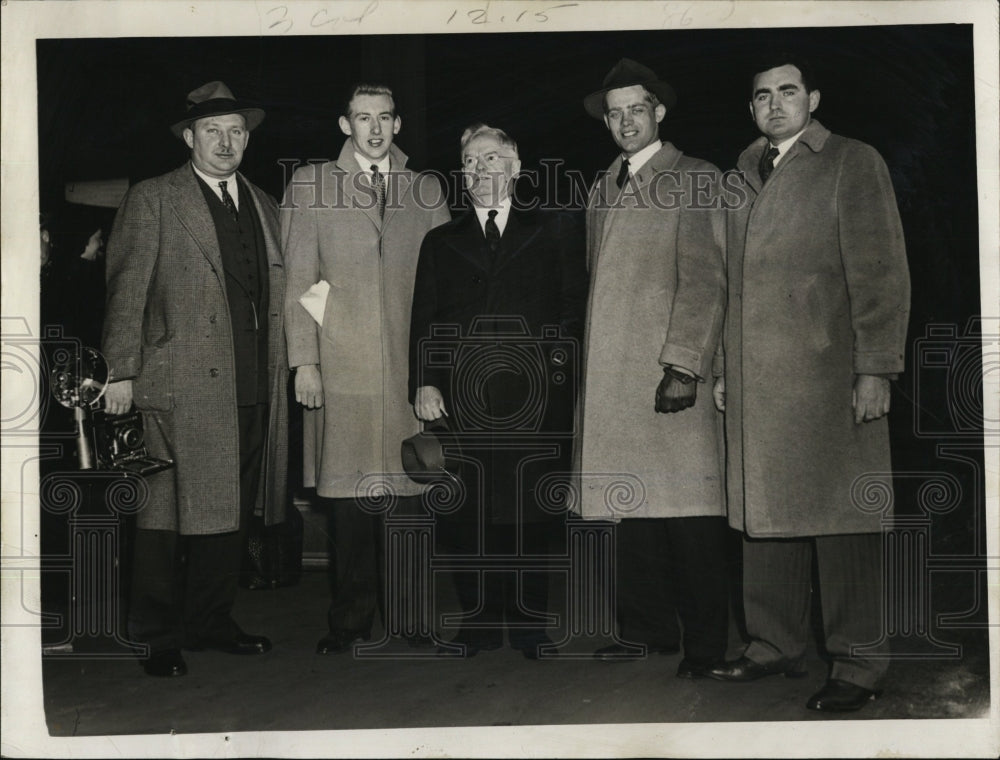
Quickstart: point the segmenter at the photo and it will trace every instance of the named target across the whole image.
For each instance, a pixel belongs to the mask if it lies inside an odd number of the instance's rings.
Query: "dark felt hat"
[[[456,439],[443,422],[435,422],[422,432],[404,440],[401,444],[401,456],[404,469],[411,479],[419,483],[433,483],[443,481],[457,482],[461,474],[459,462],[453,455],[445,455],[446,448],[452,454],[459,451]]]
[[[242,114],[246,121],[247,130],[252,130],[260,124],[265,116],[265,112],[261,109],[236,99],[229,88],[222,81],[212,81],[188,93],[186,105],[187,111],[185,116],[170,127],[173,134],[178,137],[182,137],[183,130],[198,119],[210,116],[233,114]]]
[[[663,81],[649,68],[631,59],[622,58],[604,78],[602,89],[594,92],[584,98],[584,106],[588,114],[597,119],[604,119],[604,96],[610,90],[639,85],[641,85],[655,95],[668,111],[676,104],[676,94],[671,85]]]

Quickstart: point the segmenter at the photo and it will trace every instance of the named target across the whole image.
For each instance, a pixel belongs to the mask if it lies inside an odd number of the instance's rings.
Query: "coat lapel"
[[[249,189],[260,219],[266,247],[266,253],[269,266],[283,266],[283,262],[276,232],[279,228],[279,223],[277,211],[271,203],[265,203],[261,191],[241,174],[240,176],[243,181],[243,186]]]
[[[644,197],[647,208],[656,208],[649,203],[647,187],[657,174],[673,169],[683,154],[669,142],[663,142],[661,147],[639,170],[635,175],[628,179],[632,186],[626,185],[614,196],[609,183],[613,181],[612,177],[616,177],[621,165],[622,160],[620,156],[611,166],[608,174],[604,179],[608,194],[612,199],[603,222],[601,241],[601,249],[605,246],[607,238],[616,223],[621,223],[629,217],[620,213],[634,209],[633,203],[623,204],[623,197],[636,196]]]
[[[169,200],[181,224],[190,234],[202,252],[216,270],[221,272],[223,268],[221,253],[215,228],[200,186],[190,164],[186,164],[172,173],[169,182],[171,190]]]
[[[495,272],[509,265],[536,236],[540,229],[534,214],[512,208],[509,214],[506,226],[503,232],[499,256],[495,268]]]
[[[469,208],[456,222],[452,233],[446,240],[448,245],[474,265],[485,272],[489,272],[489,265],[484,256],[485,238],[474,210]]]

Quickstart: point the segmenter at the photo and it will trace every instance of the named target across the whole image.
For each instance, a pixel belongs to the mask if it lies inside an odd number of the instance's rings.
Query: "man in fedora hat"
[[[270,650],[268,638],[245,634],[231,617],[248,518],[256,509],[269,524],[280,521],[284,512],[287,453],[287,370],[283,332],[284,272],[279,244],[276,201],[237,172],[252,129],[261,123],[265,112],[237,100],[223,82],[211,82],[189,93],[186,113],[170,129],[190,148],[190,160],[178,169],[133,186],[121,205],[109,241],[107,257],[107,307],[102,346],[113,378],[106,393],[107,412],[122,415],[134,406],[142,415],[149,454],[174,460],[176,467],[147,477],[148,499],[138,513],[129,619],[130,639],[148,646],[151,655],[142,664],[150,676],[179,676],[187,671],[180,649],[213,649],[252,656]]]
[[[658,136],[659,125],[676,100],[673,88],[645,66],[624,58],[605,77],[602,88],[583,99],[588,114],[604,122],[620,153],[591,189],[587,212],[588,259],[591,281],[583,383],[582,428],[575,463],[581,478],[580,512],[584,517],[616,520],[617,617],[622,640],[661,653],[685,652],[676,672],[679,677],[700,677],[725,656],[727,636],[726,533],[721,485],[717,413],[710,399],[697,399],[699,386],[709,377],[722,322],[725,300],[722,215],[716,203],[707,202],[720,177],[713,165],[686,155]],[[607,473],[627,473],[636,478],[636,488],[626,504],[609,497],[621,478]],[[597,651],[602,659],[626,658],[633,649],[616,643]]]

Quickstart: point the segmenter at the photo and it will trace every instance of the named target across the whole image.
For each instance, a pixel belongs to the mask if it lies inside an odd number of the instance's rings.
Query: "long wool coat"
[[[614,182],[622,162],[619,157],[591,191],[587,220],[588,256],[591,279],[586,331],[580,438],[576,456],[583,516],[598,518],[671,517],[723,515],[723,508],[718,414],[712,402],[709,383],[699,383],[696,405],[679,413],[661,414],[654,411],[655,395],[664,364],[679,365],[708,380],[724,314],[724,218],[715,196],[720,175],[713,165],[687,156],[666,142],[620,193]]]
[[[455,433],[464,455],[482,467],[467,467],[466,486],[472,492],[458,519],[476,520],[480,510],[487,521],[503,523],[544,521],[561,512],[572,452],[574,411],[586,290],[583,231],[566,213],[511,209],[496,258],[492,263],[484,234],[474,210],[428,233],[422,245],[415,286],[410,341],[410,399],[419,386],[435,386],[443,394],[449,429]]]
[[[175,459],[175,468],[148,476],[149,502],[137,515],[140,528],[176,530],[183,534],[210,534],[237,530],[239,521],[239,484],[238,427],[233,339],[221,253],[211,214],[192,168],[187,164],[172,172],[137,184],[130,190],[116,216],[107,251],[107,306],[102,347],[113,377],[134,379],[134,404],[143,414],[147,447],[153,456]],[[283,519],[287,494],[287,370],[283,320],[285,274],[278,239],[278,214],[275,200],[241,176],[252,197],[239,199],[241,203],[255,202],[265,241],[269,280],[268,337],[268,372],[270,379],[269,423],[256,509],[270,525]]]
[[[288,270],[286,309],[289,366],[319,364],[323,383],[324,407],[304,412],[304,483],[323,497],[350,498],[385,487],[402,496],[420,493],[420,487],[405,475],[400,458],[400,442],[420,430],[407,396],[409,322],[415,273],[421,242],[426,232],[451,218],[437,179],[405,170],[406,156],[395,145],[391,146],[386,208],[381,219],[368,182],[354,156],[352,143],[347,139],[337,161],[300,167],[293,176],[281,208],[282,241]],[[331,284],[321,328],[302,306],[298,299],[320,279]]]
[[[909,282],[902,231],[890,178],[883,160],[871,146],[832,134],[814,120],[781,160],[763,187],[756,167],[767,140],[758,138],[737,161],[747,201],[729,213],[729,303],[725,331],[729,519],[732,526],[754,537],[785,537],[872,532],[880,530],[879,488],[892,489],[887,420],[854,424],[852,394],[856,374],[890,374],[902,371],[909,306]]]

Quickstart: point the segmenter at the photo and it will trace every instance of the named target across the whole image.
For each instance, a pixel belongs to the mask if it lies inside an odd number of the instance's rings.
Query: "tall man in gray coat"
[[[749,110],[763,136],[746,149],[737,162],[747,202],[729,213],[729,303],[725,331],[725,376],[717,382],[716,399],[727,415],[729,523],[744,534],[744,598],[747,628],[752,640],[741,657],[710,673],[722,681],[748,681],[772,674],[799,675],[809,632],[811,566],[816,558],[826,647],[834,663],[827,684],[806,703],[811,710],[857,711],[875,695],[889,665],[881,611],[881,509],[867,509],[861,494],[872,488],[888,494],[892,487],[887,420],[890,378],[902,370],[909,306],[909,282],[902,230],[889,174],[881,157],[868,145],[833,134],[811,117],[821,98],[807,65],[786,56],[757,68]]]
[[[587,249],[591,279],[586,329],[580,440],[575,463],[581,479],[581,515],[617,520],[617,614],[621,638],[660,653],[677,653],[683,638],[684,656],[677,669],[678,677],[697,678],[724,659],[727,639],[726,529],[723,510],[718,413],[709,399],[697,400],[697,389],[711,374],[711,366],[721,328],[724,308],[723,216],[716,195],[720,172],[711,164],[688,156],[658,136],[658,126],[675,101],[674,90],[643,65],[623,58],[605,78],[603,88],[584,99],[589,115],[603,120],[621,153],[591,190],[587,212]],[[615,643],[598,651],[599,658],[612,659],[628,656],[630,649]]]
[[[252,656],[270,650],[268,638],[245,634],[231,617],[249,515],[260,510],[268,524],[280,521],[284,514],[287,460],[287,373],[283,331],[284,271],[279,247],[277,202],[237,172],[252,130],[263,120],[264,112],[236,100],[223,82],[211,82],[189,93],[187,114],[170,128],[190,149],[190,161],[173,172],[136,184],[121,204],[110,238],[107,259],[107,307],[102,346],[112,378],[106,393],[106,412],[121,415],[134,406],[142,413],[146,445],[153,456],[175,460],[175,468],[147,476],[149,500],[138,513],[129,622],[129,636],[151,648],[143,669],[152,676],[179,676],[187,671],[180,649],[213,649]]]
[[[399,444],[420,430],[408,400],[408,342],[412,295],[419,249],[426,232],[451,218],[438,180],[406,169],[407,157],[393,142],[401,127],[391,89],[381,85],[358,85],[351,90],[338,125],[347,138],[337,160],[298,168],[289,183],[281,211],[282,240],[288,271],[286,310],[289,363],[295,370],[295,398],[306,407],[304,423],[304,483],[315,488],[328,512],[332,537],[331,603],[328,614],[329,631],[316,646],[320,655],[347,651],[355,641],[370,638],[380,591],[378,556],[382,525],[371,497],[381,493],[392,499],[416,497],[422,488],[404,474]],[[413,509],[397,500],[395,509]],[[317,285],[328,291],[317,298]]]

